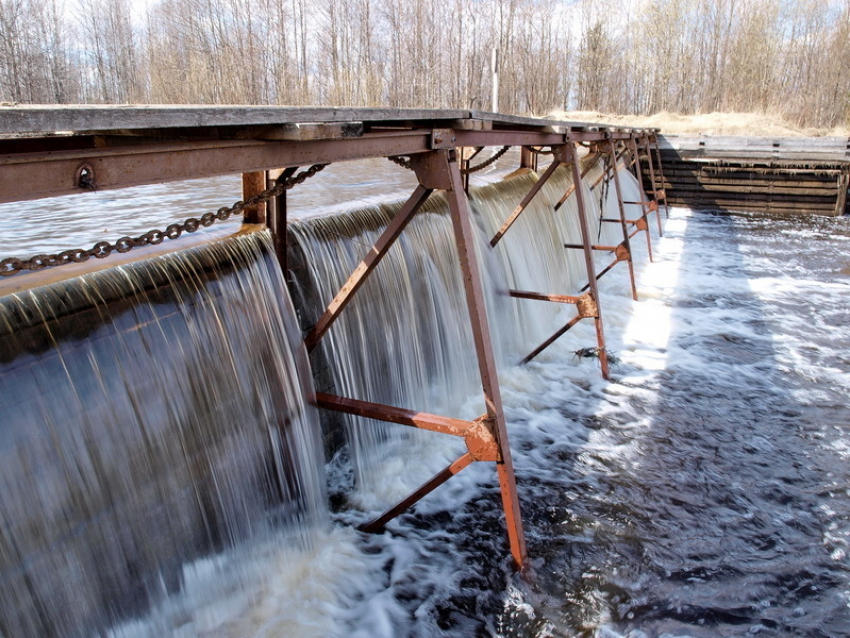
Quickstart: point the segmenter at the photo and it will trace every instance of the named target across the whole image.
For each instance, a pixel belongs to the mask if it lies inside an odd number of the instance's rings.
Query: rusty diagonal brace
[[[609,149],[605,151],[601,150],[603,141],[594,142],[593,147],[594,151],[601,155],[606,154],[614,160],[607,164],[601,176],[594,184],[591,189],[598,185],[602,180],[607,178],[614,182],[620,219],[600,218],[600,221],[618,223],[622,226],[623,240],[618,246],[590,245],[591,250],[611,252],[615,253],[615,259],[599,273],[595,276],[597,281],[621,261],[628,262],[630,280],[633,299],[638,299],[633,266],[629,241],[631,237],[628,232],[627,224],[645,224],[645,217],[635,220],[626,220],[622,195],[618,172],[619,160],[623,153],[617,154],[613,139],[606,133],[606,139]],[[565,244],[565,248],[572,249],[584,249],[584,245],[572,244]],[[589,282],[580,289],[582,293],[590,288]]]
[[[572,184],[558,202],[554,205],[554,210],[558,211],[570,196],[575,191],[576,185]],[[598,158],[599,153],[592,153],[588,156],[591,160],[582,172],[581,176],[582,180],[594,166]]]
[[[469,451],[410,495],[363,528],[373,532],[474,461],[495,461],[512,558],[517,568],[522,570],[526,565],[527,553],[513,467],[484,300],[479,267],[474,247],[474,236],[455,149],[432,146],[434,151],[411,156],[410,164],[417,176],[419,185],[364,259],[348,279],[309,334],[305,342],[309,350],[314,349],[350,300],[374,269],[433,190],[440,189],[446,192],[463,279],[464,288],[487,413],[472,422],[324,394],[317,395],[317,402],[321,407],[462,437]],[[435,135],[432,142],[442,144],[444,139]]]
[[[547,170],[541,178],[537,180],[531,190],[526,195],[521,202],[515,209],[490,241],[491,247],[495,247],[504,235],[527,207],[556,170],[560,164],[559,160],[555,158]]]
[[[316,393],[316,402],[318,407],[332,410],[356,416],[423,429],[459,437],[464,439],[469,453],[475,461],[502,461],[502,456],[491,427],[492,419],[486,414],[471,421],[462,420],[375,403],[330,395],[325,393]]]
[[[585,293],[579,297],[575,297],[576,301],[567,303],[575,303],[577,308],[577,315],[571,319],[568,323],[557,331],[521,361],[522,364],[526,364],[532,360],[583,319],[590,318],[597,319],[599,315],[599,311],[598,306],[593,297],[590,293]],[[556,299],[549,299],[544,295],[537,297],[527,296],[526,298],[548,301],[559,301]]]

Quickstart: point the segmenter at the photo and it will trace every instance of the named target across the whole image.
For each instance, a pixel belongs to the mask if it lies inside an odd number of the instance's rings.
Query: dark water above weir
[[[744,636],[849,636],[850,627],[850,407],[850,218],[790,221],[673,211],[651,265],[640,242],[635,247],[641,301],[633,303],[623,265],[601,280],[606,335],[620,362],[605,383],[594,362],[574,356],[577,349],[594,345],[593,326],[585,321],[527,367],[512,364],[567,319],[546,303],[505,300],[498,292],[507,286],[570,294],[580,277],[558,281],[560,267],[576,272],[572,257],[535,239],[534,228],[516,227],[488,261],[491,317],[500,352],[500,375],[534,577],[529,583],[511,573],[495,472],[491,464],[472,465],[377,535],[363,535],[353,529],[459,454],[458,442],[433,435],[407,436],[395,428],[364,430],[369,424],[348,424],[363,435],[326,466],[333,505],[330,526],[320,505],[311,523],[276,535],[267,512],[281,511],[257,498],[256,483],[224,463],[226,519],[233,521],[231,544],[202,535],[185,556],[151,552],[166,576],[161,581],[128,575],[148,593],[125,603],[106,636],[416,637],[451,636],[649,638]],[[421,216],[394,262],[330,335],[338,351],[324,354],[339,392],[455,416],[474,416],[482,410],[445,220],[437,209]],[[359,231],[369,218],[373,227],[391,211],[374,205],[350,218],[294,229],[300,243],[313,253],[318,288],[326,295],[366,249],[375,230]],[[239,333],[239,321],[260,314],[267,291],[244,306],[237,300],[257,283],[234,284],[219,311],[233,313],[224,334]],[[5,638],[49,633],[8,628],[30,586],[10,586],[0,582],[0,633]],[[514,205],[523,188],[502,189],[502,205],[481,197],[474,205],[484,238]],[[3,395],[34,398],[39,426],[62,407],[51,405],[54,390],[6,377],[26,387]],[[262,391],[235,378],[222,397],[247,394],[243,408],[252,414]],[[13,481],[27,474],[5,464],[2,503],[8,508]],[[116,418],[87,426],[112,446]],[[44,599],[60,612],[81,607],[68,596]],[[151,513],[176,524],[199,509]],[[267,439],[250,438],[230,451],[264,450]],[[74,571],[65,567],[55,572],[72,592]],[[167,389],[181,397],[191,391],[177,378]],[[262,534],[241,528],[246,520],[264,521]],[[95,481],[80,491],[83,504],[92,503]],[[179,495],[186,484],[177,479],[161,493]],[[276,296],[281,282],[261,267]],[[51,485],[76,485],[69,477],[52,476]],[[237,521],[240,503],[257,510]],[[10,410],[2,405],[2,429],[7,433]],[[92,604],[94,618],[106,616],[102,605]],[[89,436],[74,449],[94,449]],[[140,323],[128,315],[125,333]],[[574,228],[548,228],[569,236]]]

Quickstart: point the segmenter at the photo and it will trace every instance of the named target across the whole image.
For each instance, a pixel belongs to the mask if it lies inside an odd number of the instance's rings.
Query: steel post
[[[267,217],[266,222],[272,234],[275,251],[282,269],[285,281],[289,282],[288,254],[287,201],[287,191],[284,190],[280,195],[270,200],[267,211]],[[297,172],[297,166],[282,170],[267,171],[266,182],[269,187],[275,181],[288,179]]]
[[[656,176],[648,132],[645,132],[642,138],[646,148],[647,161],[652,189],[653,197],[656,204],[656,215],[658,228],[660,237],[663,237],[663,227],[660,217],[659,196],[656,179]]]
[[[619,177],[618,163],[618,157],[613,139],[609,138],[608,142],[611,161],[611,166],[617,199],[623,238],[623,244],[628,252],[628,266],[633,298],[636,302],[638,299],[630,241],[625,212],[625,209]]]
[[[575,145],[571,143],[565,146],[566,157],[572,165],[573,176],[578,212],[586,270],[591,295],[597,306],[596,316],[594,317],[599,351],[599,357],[602,374],[605,379],[609,379],[609,369],[601,311],[599,307],[599,295],[589,231],[587,226],[586,209],[583,190],[581,186],[581,172],[578,155]]]
[[[265,171],[256,171],[242,174],[242,194],[243,202],[259,194],[266,188],[266,176]],[[244,223],[255,224],[266,224],[266,204],[261,203],[250,206],[246,206],[243,212],[243,219]]]
[[[663,171],[663,166],[657,132],[653,132],[651,138],[653,142],[656,154],[658,175],[660,180],[661,187],[661,191],[663,194],[665,209],[665,216],[669,219],[669,206],[666,193],[666,182]]]
[[[511,554],[518,569],[522,570],[526,563],[527,552],[511,455],[485,304],[482,278],[475,250],[475,238],[467,202],[462,186],[462,181],[455,153],[451,152],[440,152],[441,162],[446,162],[450,181],[447,197],[452,219],[457,249],[462,271],[465,292],[488,419],[503,457],[497,464],[497,468]]]
[[[648,252],[650,261],[654,261],[652,253],[651,236],[648,227],[648,205],[643,187],[642,171],[640,165],[639,153],[635,136],[631,137],[629,141],[633,155],[635,174],[639,186],[640,200],[640,204],[642,208],[642,212],[641,219],[643,220],[645,228]],[[641,229],[640,225],[636,224],[637,229]]]

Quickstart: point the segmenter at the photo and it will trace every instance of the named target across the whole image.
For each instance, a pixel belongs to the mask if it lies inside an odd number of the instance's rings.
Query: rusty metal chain
[[[483,162],[473,167],[469,167],[466,169],[461,171],[462,174],[470,174],[482,170],[502,157],[511,147],[510,145],[506,145],[492,156]]]
[[[549,151],[543,151],[545,150],[535,148],[531,146],[524,147],[534,154],[543,155],[553,155],[554,151],[550,149]]]
[[[491,157],[476,166],[465,169],[461,169],[460,173],[464,175],[480,171],[493,163],[503,156],[512,146],[508,145],[502,148]],[[410,158],[406,158],[401,156],[391,156],[386,158],[404,169],[413,170]]]
[[[201,227],[208,227],[219,221],[223,221],[251,206],[267,202],[306,180],[325,168],[326,164],[318,164],[289,178],[283,180],[279,179],[271,186],[260,193],[244,201],[237,201],[232,206],[219,208],[216,212],[207,212],[199,218],[189,218],[182,222],[169,225],[165,231],[155,229],[136,237],[122,236],[113,244],[106,241],[97,242],[91,249],[73,249],[54,254],[39,254],[27,259],[7,258],[0,261],[0,276],[11,276],[26,270],[35,271],[71,263],[82,263],[93,257],[100,259],[107,257],[113,252],[125,253],[136,247],[161,244],[165,239],[178,239],[184,232],[193,233]]]
[[[407,170],[413,170],[410,158],[405,158],[401,156],[391,156],[387,158],[388,160]]]

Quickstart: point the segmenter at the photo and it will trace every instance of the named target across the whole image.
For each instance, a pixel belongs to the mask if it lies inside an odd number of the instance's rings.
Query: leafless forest
[[[499,49],[500,112],[542,115],[554,109],[595,110],[612,113],[763,111],[781,115],[800,125],[829,127],[846,123],[850,107],[850,0],[446,0],[152,0],[143,13],[128,0],[0,0],[0,100],[21,103],[251,103],[491,109],[491,53]]]

